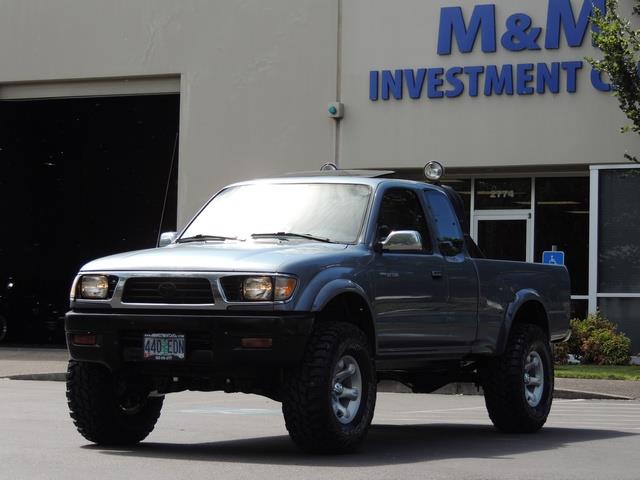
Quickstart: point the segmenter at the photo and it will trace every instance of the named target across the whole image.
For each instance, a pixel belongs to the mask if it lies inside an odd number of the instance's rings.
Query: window
[[[640,169],[622,169],[620,170],[602,170],[599,175],[599,218],[598,241],[598,293],[640,293],[640,223],[636,209],[640,202]]]
[[[432,252],[432,247],[425,217],[421,206],[417,196],[413,191],[405,189],[390,189],[385,192],[380,208],[380,211],[377,224],[378,240],[382,240],[388,236],[392,231],[409,230],[416,231],[420,234],[424,252]]]
[[[517,178],[515,179],[477,179],[475,182],[475,210],[527,209],[531,208],[531,178]]]
[[[466,234],[470,234],[470,223],[471,201],[471,179],[446,179],[440,181],[440,184],[453,188],[461,197],[464,207],[464,218],[460,219],[462,231]]]
[[[433,221],[440,250],[445,255],[449,256],[461,253],[464,243],[459,223],[456,215],[453,210],[449,200],[445,195],[437,191],[425,191],[425,195],[427,202],[427,207]]]
[[[245,240],[253,234],[280,232],[298,233],[323,238],[339,243],[354,243],[358,240],[369,201],[371,188],[365,185],[350,184],[258,183],[227,188],[214,198],[188,227],[182,236],[210,235],[230,237]]]
[[[565,252],[565,264],[570,274],[572,294],[577,295],[586,295],[588,290],[589,208],[589,177],[541,178],[535,179],[535,246],[534,261],[542,262],[542,252],[552,250],[553,246],[560,250]]]
[[[598,298],[598,308],[607,319],[617,325],[619,331],[624,332],[632,341],[631,349],[632,353],[640,352],[640,324],[637,313],[640,309],[640,298]]]

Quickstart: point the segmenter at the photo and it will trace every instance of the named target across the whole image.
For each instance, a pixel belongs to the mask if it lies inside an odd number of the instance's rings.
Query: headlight
[[[109,292],[109,278],[104,275],[83,275],[80,280],[80,298],[85,299],[106,299]]]
[[[244,299],[250,301],[270,301],[273,297],[273,286],[271,277],[247,277],[243,282],[243,286],[242,290]]]
[[[280,301],[288,300],[293,294],[297,282],[295,278],[282,276],[230,276],[219,279],[227,301],[234,302]]]

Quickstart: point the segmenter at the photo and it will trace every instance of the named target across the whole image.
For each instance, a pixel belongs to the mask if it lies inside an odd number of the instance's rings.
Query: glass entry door
[[[504,214],[496,213],[476,214],[474,220],[474,239],[487,258],[494,259],[532,262],[531,221],[529,213],[515,213],[509,212]]]

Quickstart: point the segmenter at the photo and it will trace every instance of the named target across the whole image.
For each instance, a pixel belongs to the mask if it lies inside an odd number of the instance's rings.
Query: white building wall
[[[590,85],[590,67],[586,62],[579,73],[576,93],[567,93],[562,75],[560,93],[537,95],[469,96],[467,91],[457,98],[429,99],[424,91],[421,99],[410,99],[405,88],[403,100],[369,100],[369,72],[372,70],[513,64],[547,62],[578,60],[597,55],[587,34],[581,48],[569,48],[562,34],[559,50],[544,49],[549,0],[493,0],[489,2],[462,0],[431,1],[417,0],[350,0],[344,2],[342,20],[343,34],[341,90],[346,109],[341,135],[341,165],[347,167],[418,167],[434,158],[451,167],[480,167],[556,165],[622,162],[625,151],[640,151],[640,138],[636,135],[620,135],[619,130],[626,122],[611,94],[597,91]],[[461,6],[467,23],[476,4],[495,4],[497,52],[483,53],[478,39],[472,53],[460,53],[455,42],[451,55],[438,55],[436,50],[441,7]],[[533,18],[533,27],[542,27],[538,42],[542,49],[513,52],[502,47],[500,42],[508,16],[522,12]],[[582,0],[572,0],[576,18],[583,4]]]
[[[178,223],[183,224],[213,191],[230,182],[294,170],[315,169],[333,158],[334,121],[326,117],[326,104],[336,96],[337,0],[248,0],[238,1],[172,0],[8,0],[0,2],[0,98],[5,86],[13,87],[20,82],[44,82],[39,96],[45,96],[50,82],[174,75],[179,76],[181,97],[179,195]],[[114,85],[114,93],[121,91]]]
[[[417,167],[434,158],[450,167],[551,166],[620,162],[625,151],[640,151],[639,137],[618,133],[625,121],[614,98],[591,87],[587,62],[579,73],[577,93],[564,92],[564,76],[560,94],[469,97],[467,91],[457,98],[413,99],[374,101],[369,100],[369,71],[386,69],[529,63],[578,60],[595,53],[587,36],[581,48],[570,48],[563,42],[558,50],[510,52],[501,47],[500,40],[508,15],[525,12],[542,31],[539,42],[544,43],[548,0],[495,0],[498,50],[494,53],[482,53],[478,43],[472,53],[461,54],[455,46],[451,55],[436,55],[440,7],[461,6],[467,20],[477,2],[466,0],[245,0],[241,1],[187,0],[0,0],[0,99],[25,90],[19,84],[35,82],[36,96],[56,95],[73,89],[73,81],[98,80],[101,93],[122,93],[121,79],[138,79],[134,92],[144,91],[144,77],[178,79],[181,98],[178,223],[182,225],[212,192],[232,181],[292,171],[313,169],[337,158],[341,167]],[[346,109],[336,137],[335,121],[326,117],[327,102],[340,98]],[[577,15],[583,1],[571,0]],[[148,91],[158,92],[157,82]]]

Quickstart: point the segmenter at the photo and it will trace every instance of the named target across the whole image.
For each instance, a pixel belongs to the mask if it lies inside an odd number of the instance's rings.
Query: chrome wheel
[[[360,408],[363,382],[360,368],[355,358],[349,355],[344,355],[336,364],[332,377],[332,382],[331,403],[334,414],[340,423],[344,424],[348,424],[354,420]]]
[[[525,364],[524,375],[524,382],[525,396],[528,404],[532,407],[537,407],[540,403],[542,399],[544,391],[544,369],[542,360],[539,354],[535,351],[531,351],[527,356]]]

